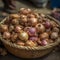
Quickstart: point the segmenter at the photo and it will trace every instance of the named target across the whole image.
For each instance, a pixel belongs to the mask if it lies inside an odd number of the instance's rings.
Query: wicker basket
[[[36,58],[41,57],[47,54],[53,50],[58,44],[59,42],[59,37],[57,41],[53,43],[42,47],[43,46],[35,47],[29,47],[25,46],[27,47],[17,45],[12,43],[5,40],[1,37],[1,33],[0,35],[0,39],[3,43],[5,47],[9,52],[18,57],[25,58]],[[0,24],[5,23],[3,22],[7,19],[6,18],[2,21],[1,22]],[[55,21],[60,25],[58,21],[57,20],[53,20]]]
[[[53,19],[54,20],[55,20],[57,19],[52,16],[48,15],[48,17]],[[57,9],[55,10],[60,12],[60,9]],[[60,48],[60,41],[59,43],[59,50]],[[58,18],[57,20],[60,21]],[[59,23],[60,25],[60,22],[58,22]]]

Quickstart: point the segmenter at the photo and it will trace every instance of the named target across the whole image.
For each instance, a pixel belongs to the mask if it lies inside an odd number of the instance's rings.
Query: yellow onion
[[[32,26],[36,26],[36,25],[38,22],[37,18],[31,18],[28,20],[28,23],[32,24],[30,25]]]
[[[24,31],[28,32],[30,28],[31,27],[26,27],[25,26]]]
[[[39,14],[34,12],[35,17],[38,18],[40,17]]]
[[[24,27],[17,25],[15,28],[15,32],[18,32],[19,33],[22,29]]]
[[[10,18],[15,19],[19,19],[21,17],[17,14],[10,14]]]
[[[9,30],[11,33],[14,29],[14,26],[12,25],[9,26]]]
[[[58,33],[56,32],[52,32],[50,36],[52,40],[53,39],[57,39],[58,37]]]
[[[17,45],[24,46],[25,44],[25,43],[19,40],[19,41],[16,42]]]
[[[0,25],[0,28],[2,32],[8,31],[8,25]]]
[[[31,10],[31,9],[28,8],[27,10],[29,15],[32,11]]]
[[[44,25],[43,25],[39,23],[36,25],[37,32],[42,33],[46,30],[45,29]]]
[[[8,39],[12,36],[11,35],[9,32],[4,32],[3,34],[3,38]]]
[[[21,8],[19,11],[20,13],[25,14],[27,13],[27,12],[25,8]],[[26,12],[26,13],[25,13],[25,12]]]
[[[11,23],[15,25],[18,25],[19,23],[20,22],[16,19],[12,19]]]
[[[10,38],[12,42],[15,42],[18,36],[18,34],[13,32],[12,31],[11,37],[12,38]]]
[[[43,40],[41,39],[49,38],[49,34],[45,32],[41,34],[40,35],[40,39]]]
[[[27,41],[29,37],[27,33],[28,32],[23,32],[25,31],[21,32],[20,31],[19,38],[23,41]]]
[[[20,13],[25,15],[28,14],[28,11],[25,9],[20,12]]]
[[[26,46],[34,47],[37,46],[37,43],[34,42],[30,40],[31,41],[27,41],[26,44]]]
[[[59,28],[55,27],[54,27],[52,31],[55,32],[59,33]]]
[[[25,15],[30,13],[31,11],[31,9],[29,9],[21,8],[19,12],[22,14],[26,14]]]
[[[26,23],[27,21],[27,16],[23,15],[20,16],[20,20],[22,23]]]
[[[27,17],[30,18],[35,18],[35,15],[33,14],[28,14]]]

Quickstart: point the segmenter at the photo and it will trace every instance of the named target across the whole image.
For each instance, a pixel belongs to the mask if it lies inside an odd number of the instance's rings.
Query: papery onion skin
[[[51,35],[51,39],[57,39],[58,37],[58,33],[56,32],[52,32]]]
[[[22,29],[22,26],[16,26],[15,29],[15,30],[18,34]]]
[[[26,46],[35,47],[37,46],[37,43],[34,43],[34,42],[30,40],[31,41],[27,41],[26,44]]]
[[[36,26],[36,25],[38,22],[37,18],[29,18],[28,23],[32,24],[30,25],[32,26]]]
[[[8,39],[12,36],[11,35],[9,32],[4,32],[3,34],[3,38]]]
[[[45,32],[41,34],[40,35],[40,39],[42,39],[49,38],[49,34]]]
[[[52,28],[51,27],[51,25],[49,21],[46,21],[45,24],[46,29]]]
[[[29,37],[27,32],[20,32],[19,37],[22,41],[27,41]]]
[[[8,25],[1,25],[0,24],[1,32],[5,32],[8,31]]]
[[[42,46],[46,46],[48,43],[46,40],[42,40],[41,43]]]
[[[45,29],[44,25],[43,25],[39,23],[39,24],[36,25],[37,32],[39,33],[43,33],[45,30]]]
[[[35,36],[36,34],[36,29],[32,27],[28,29],[30,30],[28,32],[29,36]]]
[[[30,37],[29,40],[36,41],[38,40],[38,37]]]

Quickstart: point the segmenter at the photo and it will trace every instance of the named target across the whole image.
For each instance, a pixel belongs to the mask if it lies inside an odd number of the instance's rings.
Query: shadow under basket
[[[1,33],[0,35],[0,39],[3,43],[5,47],[9,52],[18,57],[25,58],[36,58],[41,57],[47,54],[53,50],[59,43],[60,38],[57,39],[56,42],[50,44],[45,46],[32,47],[24,46],[20,46],[13,43],[9,42],[5,40],[1,37]],[[0,24],[4,23],[5,20],[6,22],[6,18],[3,20],[2,20]],[[60,25],[59,21],[55,20],[53,21],[55,21]],[[52,20],[51,17],[50,19]]]

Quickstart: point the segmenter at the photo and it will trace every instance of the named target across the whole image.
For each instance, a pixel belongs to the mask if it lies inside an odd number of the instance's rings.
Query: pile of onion
[[[30,10],[32,9],[27,8],[29,9],[23,8],[21,8],[18,12],[17,14],[12,14],[8,17],[10,18],[8,19],[3,23],[5,24],[1,24],[0,27],[0,34],[3,36],[1,37],[7,41],[9,41],[18,45],[23,46],[28,46],[32,47],[39,46],[45,46],[54,42],[58,39],[60,31],[60,29],[58,28],[60,28],[58,24],[54,21],[52,21],[45,16],[46,15],[39,13],[35,13],[37,12]]]

